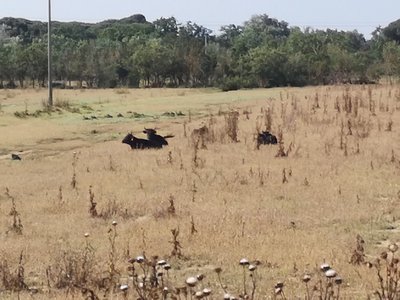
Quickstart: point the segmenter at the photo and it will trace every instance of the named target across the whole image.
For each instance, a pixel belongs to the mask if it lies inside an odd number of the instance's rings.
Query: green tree
[[[147,41],[145,45],[139,47],[133,56],[133,63],[137,68],[141,76],[145,80],[145,85],[150,86],[162,86],[165,82],[166,71],[170,62],[170,58],[169,54],[171,53],[167,48],[162,45],[160,39],[153,38]]]
[[[24,82],[28,73],[28,69],[31,67],[30,62],[29,54],[27,50],[26,46],[20,43],[14,43],[13,46],[13,57],[12,61],[14,62],[14,78],[9,82],[12,83],[14,79],[19,81],[19,85],[20,87],[24,87]],[[31,58],[33,57],[32,55]]]
[[[41,86],[44,86],[47,75],[47,46],[45,42],[39,41],[35,41],[30,44],[24,52],[21,54],[25,57],[21,57],[19,61],[23,66],[19,69],[21,69],[26,65],[27,71],[27,75],[31,78],[33,88],[35,85],[35,80],[39,81]]]
[[[15,56],[16,44],[14,43],[4,43],[0,42],[0,88],[4,88],[5,81],[9,82],[13,82],[13,81],[15,77]]]
[[[284,70],[284,67],[287,62],[287,55],[280,49],[271,48],[266,46],[262,46],[254,49],[250,51],[250,63],[252,67],[252,72],[259,78],[260,82],[260,86],[265,87],[281,86],[285,86],[287,83]]]
[[[385,74],[391,77],[394,76],[400,76],[400,45],[399,45],[394,41],[389,41],[384,45],[383,52],[383,58]]]
[[[400,19],[390,23],[387,27],[383,28],[382,31],[383,34],[388,40],[398,42],[396,43],[400,43]]]
[[[153,24],[157,33],[159,37],[164,37],[169,36],[176,37],[176,36],[178,32],[178,25],[177,20],[173,17],[169,17],[171,18],[160,18],[153,22]]]

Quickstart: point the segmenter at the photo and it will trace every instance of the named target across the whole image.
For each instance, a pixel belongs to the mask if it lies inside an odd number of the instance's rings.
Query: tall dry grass
[[[253,298],[302,299],[363,299],[382,295],[382,290],[393,294],[393,288],[380,277],[375,259],[384,248],[398,241],[400,186],[400,136],[399,132],[400,90],[399,86],[336,86],[299,89],[276,89],[229,93],[188,90],[181,97],[170,90],[121,93],[90,91],[62,96],[73,106],[83,99],[99,114],[132,111],[155,115],[168,111],[177,111],[186,102],[191,113],[176,119],[166,118],[139,120],[124,118],[114,121],[103,119],[88,121],[70,112],[43,118],[16,120],[12,115],[22,96],[17,95],[3,102],[4,126],[0,128],[5,135],[0,142],[4,153],[13,150],[30,150],[21,161],[0,160],[0,291],[2,298],[51,299],[80,298],[134,299],[171,298],[194,299],[200,290],[211,289],[211,294],[201,296],[207,299],[221,299],[226,294]],[[157,126],[160,134],[175,134],[167,149],[134,151],[120,142],[125,133],[132,130],[139,132],[143,126]],[[265,127],[280,138],[280,145],[256,147],[255,132]],[[328,278],[319,268],[326,262],[338,273]],[[207,127],[207,136],[194,142],[192,131]],[[156,263],[164,259],[172,267],[167,270]],[[186,281],[191,277],[197,278],[194,286]],[[357,236],[363,237],[362,252]],[[138,262],[137,257],[143,257],[145,264]],[[249,265],[239,263],[244,257]]]

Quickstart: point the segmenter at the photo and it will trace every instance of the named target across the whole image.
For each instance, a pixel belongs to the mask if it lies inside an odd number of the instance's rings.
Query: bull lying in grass
[[[143,133],[147,134],[147,136],[148,140],[157,145],[161,148],[162,147],[168,145],[167,138],[171,138],[175,136],[171,135],[162,136],[158,135],[156,130],[154,129],[152,129],[144,128]]]
[[[273,144],[277,144],[278,142],[276,136],[267,131],[263,131],[260,133],[258,133],[257,140],[257,148],[261,145]]]
[[[154,129],[146,129],[142,132],[147,134],[148,139],[143,139],[135,137],[132,133],[127,134],[122,141],[122,142],[131,146],[131,149],[159,149],[163,147],[164,146],[168,145],[168,143],[165,139],[173,137],[173,135],[161,136],[156,134],[156,130]]]
[[[155,148],[153,149],[162,148],[162,146],[151,141],[150,140],[137,138],[131,133],[130,133],[126,135],[122,141],[122,143],[124,143],[130,145],[131,149],[150,149]]]

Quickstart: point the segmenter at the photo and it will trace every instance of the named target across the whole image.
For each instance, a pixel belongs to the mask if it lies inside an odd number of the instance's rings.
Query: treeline
[[[400,76],[400,20],[392,23],[385,28],[377,28],[369,41],[356,31],[318,30],[289,27],[288,23],[271,18],[266,15],[256,15],[241,26],[231,24],[222,27],[217,35],[203,26],[190,22],[179,24],[175,18],[162,18],[149,23],[143,15],[135,15],[119,20],[109,20],[94,24],[73,22],[67,23],[53,22],[53,72],[55,80],[69,86],[74,83],[81,86],[108,88],[119,87],[204,87],[213,86],[229,90],[243,88],[283,86],[297,86],[342,83],[366,83],[376,81],[382,76]],[[11,18],[2,18],[0,22],[0,88],[6,87],[45,86],[47,79],[47,23]]]

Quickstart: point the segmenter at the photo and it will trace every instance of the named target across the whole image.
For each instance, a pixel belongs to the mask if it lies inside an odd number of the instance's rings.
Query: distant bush
[[[227,78],[225,78],[222,82],[220,88],[224,91],[239,90],[241,87],[241,83],[240,78],[236,77],[231,78],[229,77]]]

